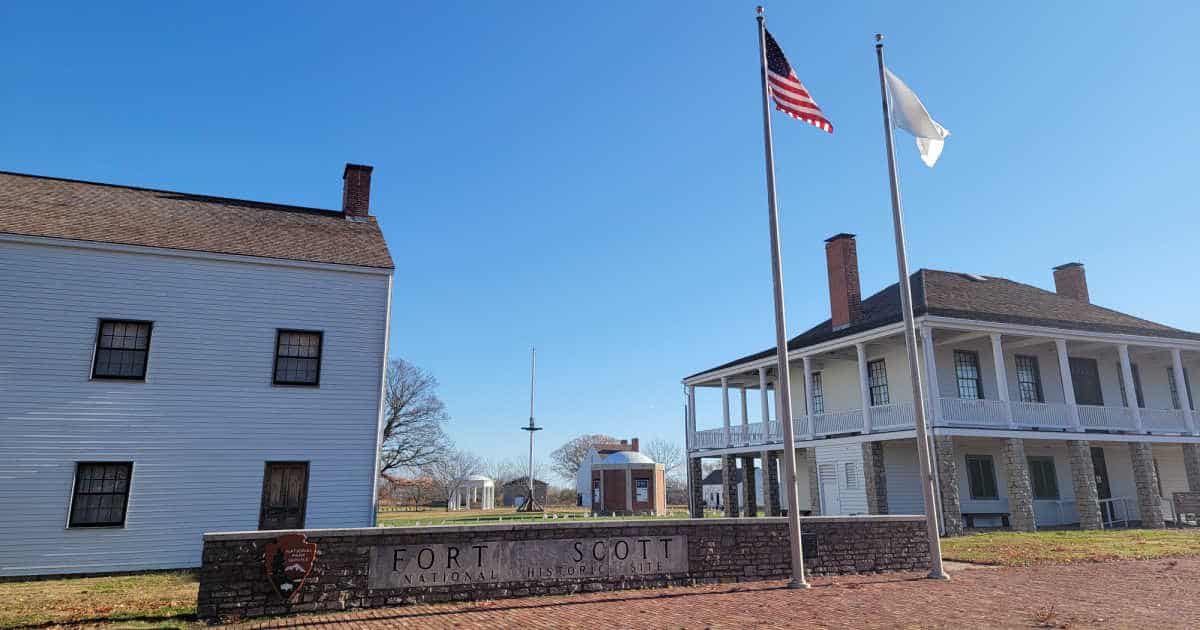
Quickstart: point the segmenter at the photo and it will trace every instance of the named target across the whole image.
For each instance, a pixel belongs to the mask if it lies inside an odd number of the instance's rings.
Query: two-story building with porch
[[[926,376],[926,409],[931,431],[933,467],[945,531],[953,534],[971,526],[1008,526],[1020,530],[1071,525],[1092,528],[1135,522],[1155,528],[1171,517],[1171,493],[1200,490],[1200,436],[1190,375],[1200,371],[1200,336],[1090,303],[1083,265],[1071,262],[1053,269],[1055,292],[1000,277],[922,269],[911,276],[920,365]],[[918,477],[912,392],[896,284],[861,300],[855,236],[841,233],[825,241],[832,317],[788,341],[799,493],[814,514],[921,513],[924,507]],[[774,398],[776,351],[772,348],[684,378],[686,431],[693,516],[702,516],[700,469],[702,458],[721,458],[726,480],[736,468],[768,467],[765,512],[778,515],[782,432]],[[760,506],[724,500],[727,515],[756,514]],[[736,488],[726,484],[726,497],[737,496]],[[756,497],[750,487],[741,496]]]
[[[393,263],[378,224],[369,213],[370,166],[346,165],[342,210],[330,210],[0,172],[0,542],[0,576],[128,571],[199,566],[204,531],[374,526],[377,461]]]

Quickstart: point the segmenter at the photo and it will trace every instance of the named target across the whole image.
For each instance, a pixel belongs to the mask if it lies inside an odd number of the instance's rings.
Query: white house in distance
[[[577,474],[577,506],[591,505],[592,485],[592,465],[601,463],[607,456],[620,451],[639,451],[639,441],[636,437],[631,440],[621,440],[617,443],[596,444],[590,447],[581,461]]]
[[[922,269],[911,276],[914,307],[921,340],[918,357],[932,384],[926,392],[934,445],[935,473],[945,532],[960,533],[964,527],[1007,526],[1020,530],[1075,524],[1087,529],[1133,522],[1156,528],[1172,517],[1172,493],[1200,490],[1200,443],[1191,378],[1200,368],[1200,336],[1090,303],[1083,265],[1070,263],[1054,269],[1054,292],[999,277]],[[824,514],[917,513],[922,511],[914,433],[914,409],[896,284],[860,301],[855,237],[840,233],[826,242],[832,317],[788,341],[799,486],[806,489],[812,511]],[[693,515],[700,515],[700,458],[722,457],[724,471],[755,465],[755,459],[776,470],[783,445],[781,426],[774,412],[775,349],[766,350],[687,377],[687,439]],[[722,502],[728,514],[757,513],[757,505]],[[768,490],[767,513],[779,510],[777,481]]]
[[[377,459],[393,264],[378,224],[368,213],[371,166],[346,165],[342,210],[337,211],[0,172],[0,339],[0,498],[0,576],[107,572],[199,566],[204,531],[374,526]]]

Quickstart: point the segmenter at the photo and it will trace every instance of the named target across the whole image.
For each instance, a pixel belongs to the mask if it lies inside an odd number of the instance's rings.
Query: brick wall
[[[781,518],[748,519],[679,519],[636,522],[582,522],[523,525],[449,526],[417,528],[375,528],[305,531],[309,542],[317,544],[316,559],[307,578],[290,602],[281,598],[265,577],[265,547],[276,540],[281,532],[252,532],[205,535],[197,613],[204,618],[242,618],[295,612],[398,605],[422,602],[481,600],[565,593],[786,578],[790,567],[786,520]],[[652,575],[615,575],[385,589],[368,588],[371,547],[565,539],[591,539],[656,536],[686,536],[688,572]],[[929,560],[924,520],[920,515],[803,518],[806,565],[810,574],[819,575],[923,569]]]

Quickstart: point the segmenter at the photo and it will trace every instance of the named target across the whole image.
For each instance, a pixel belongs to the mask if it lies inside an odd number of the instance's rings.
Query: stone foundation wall
[[[419,602],[486,600],[537,595],[786,578],[790,566],[786,519],[678,519],[639,522],[592,522],[205,534],[197,607],[200,618],[245,618],[306,611],[392,606]],[[672,573],[626,573],[568,577],[563,568],[554,571],[553,557],[534,564],[542,574],[519,580],[372,589],[372,556],[403,547],[411,557],[426,546],[461,546],[469,560],[473,545],[508,541],[583,541],[584,550],[604,541],[630,540],[636,556],[637,545],[631,541],[672,539],[687,550],[686,564],[675,555]],[[923,516],[810,517],[802,519],[806,566],[811,575],[926,569],[930,560]],[[267,548],[284,536],[303,532],[307,543],[315,544],[310,570],[302,585],[281,590],[267,578]],[[570,567],[573,576],[575,557],[557,560],[559,567]]]

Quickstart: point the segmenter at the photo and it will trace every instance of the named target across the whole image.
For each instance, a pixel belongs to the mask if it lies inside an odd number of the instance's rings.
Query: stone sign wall
[[[197,611],[202,618],[242,618],[293,612],[396,605],[423,602],[491,599],[577,592],[782,578],[791,570],[785,518],[748,518],[548,523],[538,524],[223,533],[205,534]],[[816,575],[924,569],[929,557],[923,516],[865,516],[861,517],[813,517],[802,519],[806,570]]]

